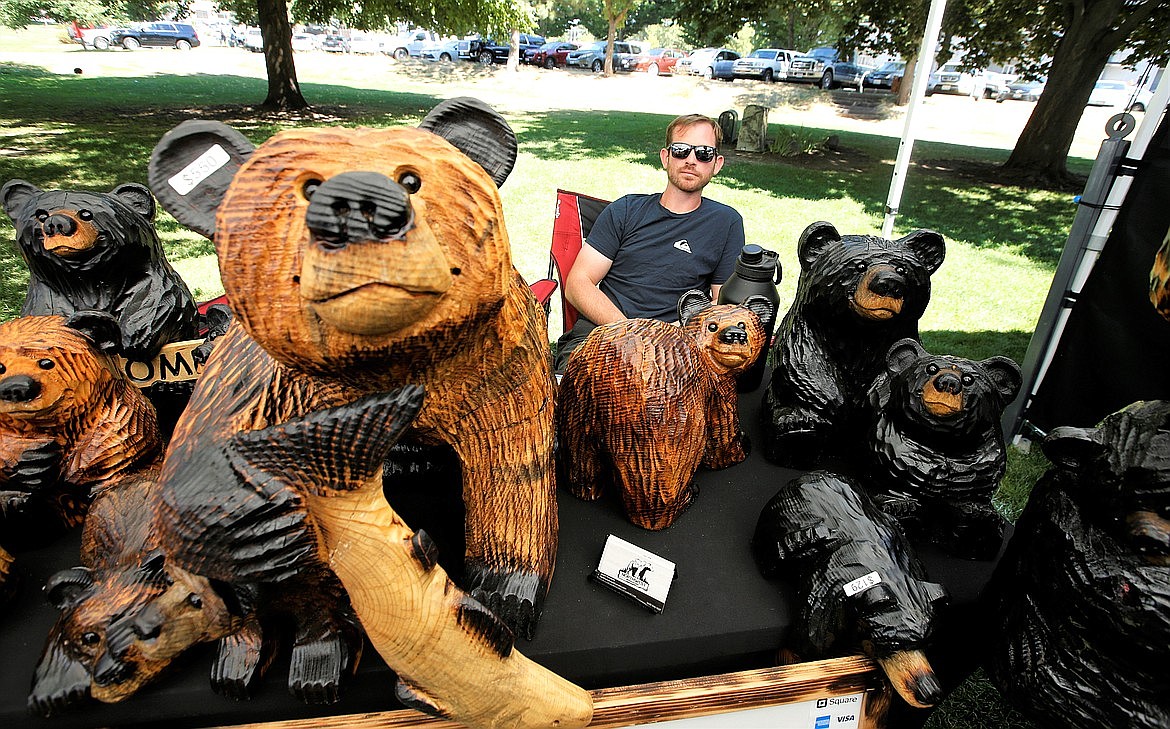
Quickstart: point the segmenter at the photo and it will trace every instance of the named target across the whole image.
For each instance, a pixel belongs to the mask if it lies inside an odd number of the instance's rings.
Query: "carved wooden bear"
[[[133,183],[120,184],[109,193],[78,191],[44,191],[23,180],[11,180],[0,189],[0,201],[16,228],[16,242],[30,272],[29,287],[21,315],[68,315],[80,310],[106,311],[118,321],[120,353],[132,359],[151,360],[164,343],[196,337],[196,306],[186,285],[169,264],[153,225],[155,202],[147,188]]]
[[[929,707],[941,699],[941,687],[921,648],[929,641],[935,624],[936,604],[946,602],[944,587],[926,580],[925,571],[894,519],[881,510],[852,480],[821,470],[790,480],[763,508],[751,543],[756,560],[765,576],[781,576],[798,583],[799,616],[792,629],[793,652],[803,661],[847,654],[861,648],[879,663],[897,692],[914,707]]]
[[[107,703],[125,699],[163,671],[176,656],[197,643],[221,640],[212,680],[217,691],[239,699],[246,696],[247,685],[260,670],[259,626],[254,614],[239,614],[241,602],[234,596],[224,597],[205,579],[170,565],[158,545],[158,533],[152,522],[151,492],[159,471],[156,466],[129,477],[96,497],[84,527],[80,566],[58,572],[49,579],[44,593],[61,612],[49,635],[36,670],[28,703],[31,711],[48,717],[90,697]]]
[[[1004,521],[990,502],[1006,469],[1006,450],[1000,422],[1004,409],[1016,396],[1023,380],[1018,366],[1006,357],[994,357],[978,362],[959,357],[929,354],[915,339],[904,339],[892,346],[887,354],[885,371],[875,380],[868,396],[874,413],[868,441],[874,467],[870,473],[874,482],[887,490],[898,492],[898,510],[908,512],[902,524],[911,526],[955,555],[977,559],[993,559],[1001,547]]]
[[[0,324],[0,513],[6,538],[22,538],[55,526],[74,527],[83,521],[93,494],[117,483],[124,475],[146,468],[162,456],[162,443],[150,401],[120,376],[110,355],[118,336],[117,322],[105,312],[75,312],[68,320],[61,316],[20,317]]]
[[[828,443],[850,443],[863,431],[866,394],[874,378],[883,370],[886,350],[899,339],[918,336],[918,322],[930,298],[930,275],[941,265],[945,253],[943,237],[933,231],[919,230],[893,241],[869,235],[840,235],[830,223],[814,222],[800,236],[798,251],[801,269],[795,300],[777,331],[771,355],[772,377],[764,398],[765,456],[774,462],[799,468],[817,464]]]
[[[476,600],[495,608],[520,632],[531,631],[554,565],[557,523],[552,464],[553,385],[544,314],[511,264],[498,189],[516,160],[515,137],[501,117],[477,100],[455,99],[437,106],[418,129],[304,129],[282,132],[258,148],[225,125],[191,121],[168,133],[152,154],[150,176],[160,200],[181,222],[214,234],[223,281],[238,318],[213,352],[174,437],[160,480],[167,555],[197,574],[234,583],[272,583],[326,573],[325,559],[341,578],[371,641],[399,676],[399,699],[470,723],[558,721],[565,727],[589,722],[590,697],[511,650],[511,632]],[[451,445],[463,463],[469,597],[449,583],[419,540],[384,503],[379,466],[367,442],[386,430],[361,402],[409,382],[425,385],[426,395],[413,426],[422,438]],[[349,648],[324,619],[315,639],[315,654],[335,663]],[[432,646],[417,641],[440,618],[445,628]],[[503,680],[507,674],[508,696],[483,690],[483,681]],[[451,646],[481,651],[475,660]]]
[[[763,296],[749,297],[742,305],[711,306],[711,299],[700,291],[689,291],[679,300],[679,326],[648,319],[623,320],[599,327],[573,352],[560,386],[558,405],[559,452],[568,489],[581,499],[595,500],[611,485],[620,494],[629,521],[643,528],[657,530],[669,527],[696,497],[693,477],[700,464],[718,470],[745,460],[750,444],[739,426],[736,375],[750,367],[764,346],[767,336],[753,307],[765,313],[771,305]]]
[[[1170,401],[1139,402],[1109,416],[1095,428],[1055,427],[1043,441],[1044,453],[1054,464],[1035,486],[987,590],[996,628],[987,658],[988,675],[1010,702],[1039,725],[1080,729],[1121,726],[1148,729],[1170,726],[1170,694],[1166,669],[1170,661],[1170,471]]]

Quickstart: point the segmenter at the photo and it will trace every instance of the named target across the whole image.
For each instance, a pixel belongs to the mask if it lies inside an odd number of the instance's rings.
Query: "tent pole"
[[[899,147],[885,209],[885,216],[881,235],[887,239],[892,237],[893,228],[904,186],[905,177],[912,153],[915,137],[915,128],[914,124],[915,110],[921,105],[929,79],[934,56],[937,49],[939,34],[947,0],[931,0],[926,26],[918,54],[910,98],[904,123],[904,128]]]

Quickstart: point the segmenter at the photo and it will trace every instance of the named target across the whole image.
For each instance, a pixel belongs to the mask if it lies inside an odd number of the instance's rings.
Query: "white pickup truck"
[[[733,78],[751,78],[769,82],[786,79],[788,75],[790,62],[797,53],[793,51],[780,49],[757,49],[750,54],[735,61],[732,68]]]

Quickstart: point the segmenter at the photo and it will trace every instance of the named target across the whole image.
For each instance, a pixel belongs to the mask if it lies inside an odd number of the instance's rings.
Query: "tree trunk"
[[[906,106],[909,101],[913,85],[918,69],[917,49],[906,56],[903,76],[900,81],[895,93],[895,105],[900,106]]]
[[[1032,180],[1054,183],[1068,182],[1067,156],[1088,99],[1111,54],[1116,51],[1135,26],[1146,20],[1156,2],[1147,2],[1144,7],[1132,8],[1124,19],[1119,17],[1126,0],[1097,0],[1070,5],[1069,22],[1056,48],[1045,89],[1003,168]]]
[[[615,40],[617,23],[616,19],[611,18],[608,23],[607,41],[603,72],[606,77],[613,75],[614,46]]]
[[[520,47],[519,49],[519,30],[514,28],[511,32],[511,45],[506,66],[506,70],[512,72],[518,72]]]
[[[259,22],[262,33],[268,84],[268,94],[260,108],[267,110],[294,110],[308,108],[297,80],[291,40],[292,30],[288,17],[288,8],[286,0],[257,0]]]

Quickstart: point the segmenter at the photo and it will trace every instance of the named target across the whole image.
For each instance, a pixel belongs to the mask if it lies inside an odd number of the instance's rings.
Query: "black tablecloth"
[[[697,501],[668,530],[651,533],[627,523],[616,500],[583,503],[562,490],[559,495],[560,541],[555,576],[534,641],[518,640],[519,651],[587,689],[770,666],[795,612],[790,586],[761,578],[747,547],[760,511],[779,487],[798,473],[769,464],[757,449],[744,463],[722,471],[699,473]],[[327,707],[305,707],[285,691],[287,656],[279,656],[252,700],[238,703],[216,696],[209,687],[210,646],[194,649],[166,675],[125,703],[110,705],[94,703],[50,719],[28,716],[25,706],[32,673],[56,611],[40,597],[38,588],[53,571],[76,564],[79,539],[74,535],[45,548],[16,553],[27,582],[0,618],[0,726],[7,728],[129,726],[136,725],[201,726],[368,712],[395,708],[392,675],[374,651],[367,648],[356,678],[347,685],[341,702]],[[933,580],[944,583],[951,595],[951,608],[943,615],[937,640],[929,655],[945,685],[956,685],[965,675],[978,642],[979,608],[975,602],[995,563],[952,559],[925,545],[918,550]],[[678,575],[661,614],[655,614],[590,579],[608,534],[613,534],[677,563]],[[455,572],[461,547],[457,473],[447,478],[388,477],[390,500],[412,526],[426,528],[446,552],[443,559]],[[756,439],[762,390],[741,396],[740,409],[745,430]]]

